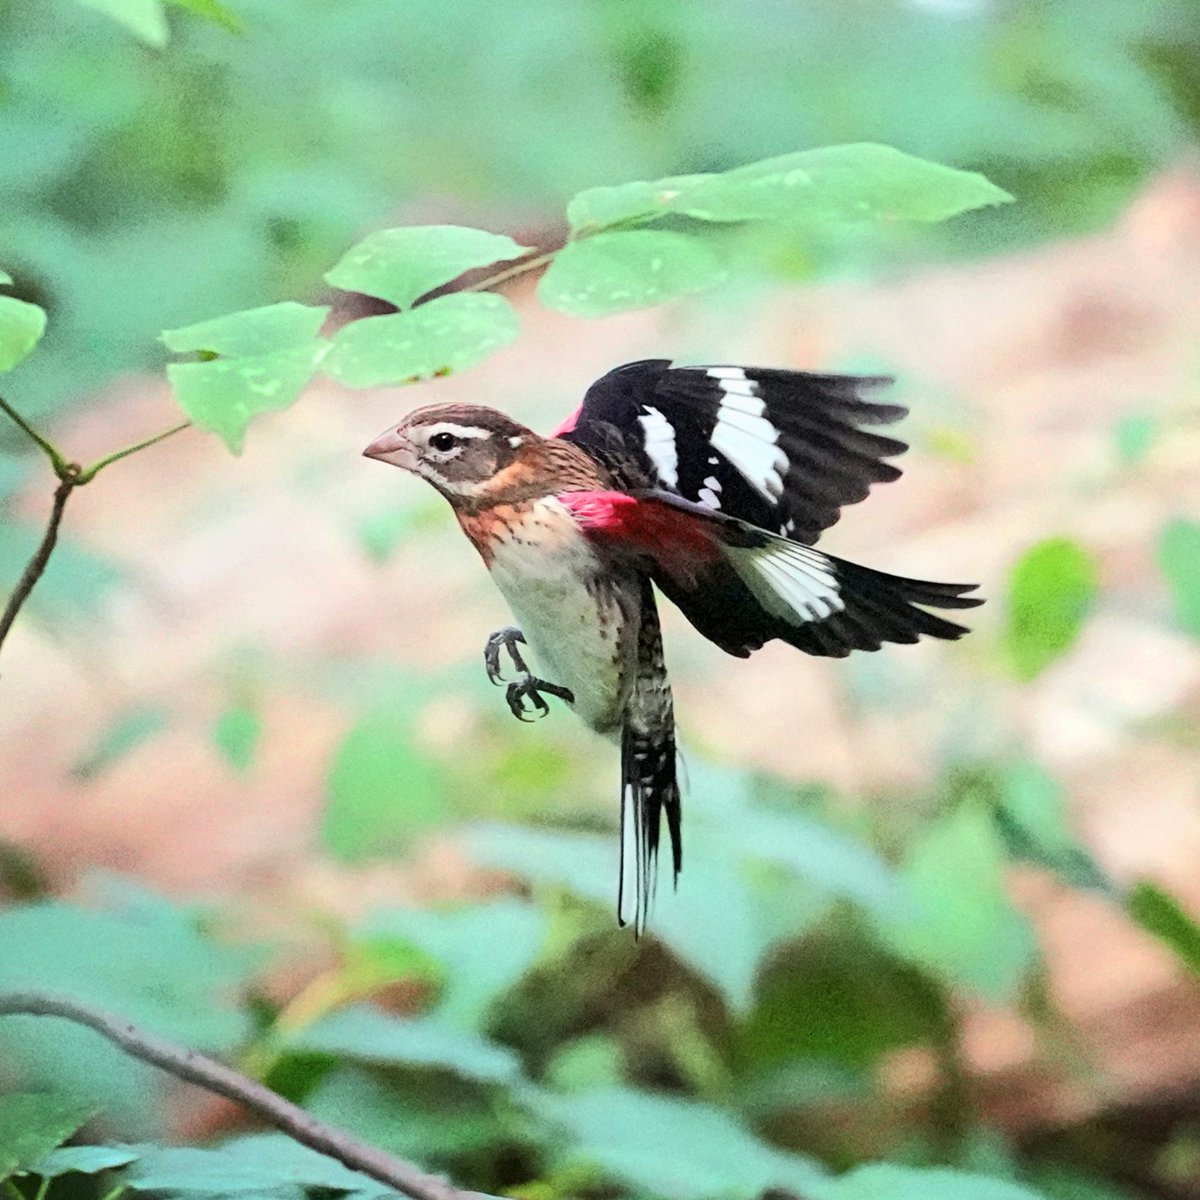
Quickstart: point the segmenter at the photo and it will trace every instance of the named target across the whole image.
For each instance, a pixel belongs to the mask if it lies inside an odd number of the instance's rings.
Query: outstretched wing
[[[618,921],[626,925],[629,911],[637,934],[644,930],[656,884],[661,822],[665,815],[671,847],[673,874],[676,881],[682,865],[681,800],[676,771],[675,729],[672,698],[664,660],[659,619],[650,580],[643,576],[636,674],[622,731],[621,748],[622,792],[620,885],[618,895]]]
[[[885,460],[905,451],[906,443],[862,428],[895,422],[906,409],[867,398],[892,381],[885,377],[857,377],[732,366],[672,367],[668,360],[645,360],[618,367],[591,385],[578,411],[555,433],[591,451],[615,470],[632,460],[650,483],[700,505],[809,545],[838,519],[841,507],[865,499],[872,484],[898,478],[900,470]],[[622,481],[636,487],[637,478]]]
[[[913,580],[862,567],[664,491],[563,493],[559,498],[586,534],[612,554],[638,559],[665,594],[681,609],[698,631],[729,653],[744,657],[776,637],[812,655],[842,657],[857,649],[877,650],[885,643],[914,643],[923,635],[948,640],[958,640],[968,629],[927,609],[964,609],[983,602],[966,594],[978,586]]]

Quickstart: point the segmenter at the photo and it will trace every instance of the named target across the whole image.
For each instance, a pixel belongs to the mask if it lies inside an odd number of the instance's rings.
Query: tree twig
[[[57,475],[62,478],[67,466],[65,458],[57,448],[31,426],[27,420],[0,396],[0,409],[33,441],[37,444],[49,460]]]
[[[497,1200],[487,1194],[460,1190],[441,1178],[425,1173],[416,1166],[354,1138],[338,1128],[321,1121],[262,1084],[217,1061],[146,1032],[121,1017],[61,995],[32,991],[0,993],[0,1014],[60,1017],[93,1029],[129,1055],[167,1071],[171,1075],[243,1105],[266,1122],[305,1146],[331,1157],[414,1200]]]
[[[78,480],[80,485],[90,482],[98,472],[112,463],[158,443],[192,426],[192,421],[185,421],[160,433],[101,458],[81,471]]]
[[[52,507],[46,530],[38,547],[9,598],[0,617],[0,645],[1,647],[18,613],[44,571],[56,544],[59,530],[66,504],[71,493],[78,484],[78,467],[67,463],[57,489],[54,494]]]

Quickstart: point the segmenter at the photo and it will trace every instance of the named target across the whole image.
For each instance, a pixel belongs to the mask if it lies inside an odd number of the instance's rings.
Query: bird
[[[518,621],[486,639],[485,670],[493,683],[506,683],[508,708],[523,721],[548,713],[547,695],[565,703],[594,731],[619,741],[621,762],[620,859],[616,920],[644,931],[656,888],[661,829],[665,819],[675,883],[682,867],[681,803],[672,694],[664,658],[655,589],[676,605],[699,633],[733,656],[744,657],[776,638],[810,655],[837,657],[928,637],[955,641],[969,630],[929,609],[965,609],[982,603],[974,585],[930,582],[891,575],[829,555],[813,545],[846,506],[865,499],[872,486],[900,477],[892,461],[908,445],[875,430],[903,418],[908,409],[876,398],[893,379],[728,365],[687,366],[656,358],[619,365],[589,386],[575,412],[546,437],[495,409],[459,402],[417,407],[373,441],[362,453],[423,478],[445,497]]]

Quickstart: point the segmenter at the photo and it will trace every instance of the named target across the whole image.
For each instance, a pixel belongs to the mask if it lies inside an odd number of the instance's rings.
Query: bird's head
[[[395,465],[426,479],[452,501],[470,501],[505,484],[508,475],[518,468],[522,455],[543,439],[497,410],[484,407],[454,404],[426,406],[409,413],[399,424],[388,428],[363,451],[365,456]]]

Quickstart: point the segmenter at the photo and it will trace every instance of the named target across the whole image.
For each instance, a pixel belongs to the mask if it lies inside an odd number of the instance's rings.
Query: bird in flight
[[[915,643],[921,635],[953,640],[968,631],[928,609],[962,609],[980,604],[972,585],[919,581],[886,574],[826,554],[812,545],[846,505],[865,499],[872,484],[896,479],[901,471],[888,461],[908,447],[870,428],[897,421],[907,410],[873,397],[892,380],[733,366],[676,367],[664,359],[621,365],[591,385],[577,410],[547,438],[493,409],[459,403],[420,407],[380,435],[363,453],[423,477],[445,496],[520,624],[493,633],[483,651],[489,679],[502,683],[501,653],[507,653],[517,677],[506,684],[509,708],[522,720],[548,712],[547,695],[565,701],[594,731],[620,739],[622,791],[618,920],[643,930],[655,889],[661,823],[665,816],[675,879],[683,863],[672,695],[664,661],[654,586],[673,602],[701,634],[732,655],[744,657],[777,638],[811,655],[838,657],[890,643]]]

